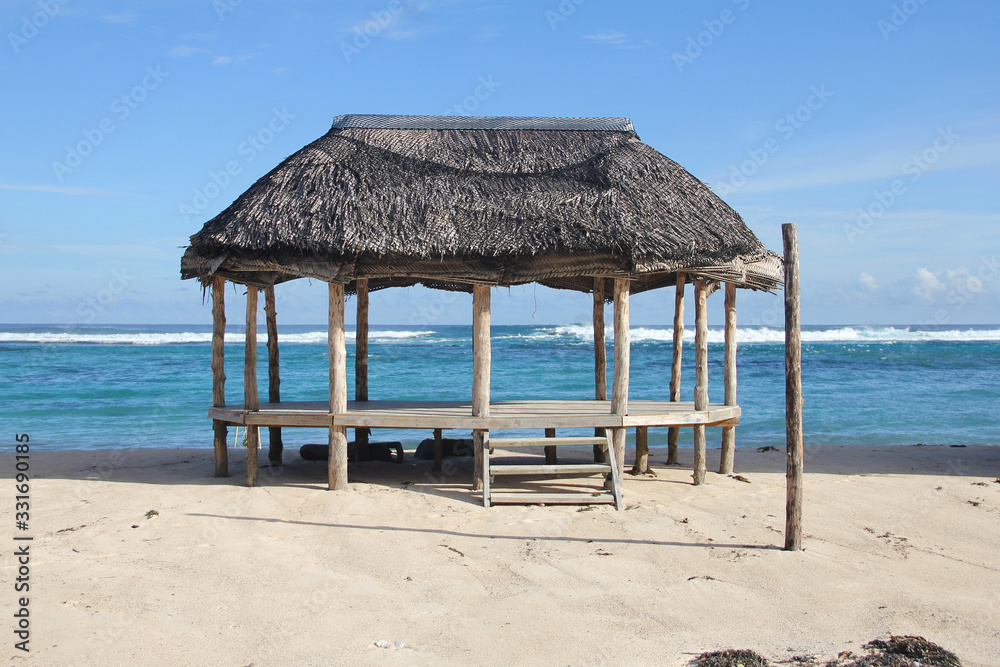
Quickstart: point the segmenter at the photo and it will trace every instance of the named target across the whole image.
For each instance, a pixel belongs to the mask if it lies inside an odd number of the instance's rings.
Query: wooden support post
[[[675,308],[673,324],[673,349],[670,388],[670,401],[678,403],[681,399],[681,386],[684,322],[684,295],[686,280],[686,274],[681,271],[677,273],[675,293]],[[677,465],[679,427],[670,427],[668,431],[668,452],[667,465]]]
[[[213,318],[212,351],[211,366],[213,379],[212,394],[214,407],[223,407],[225,403],[225,391],[224,342],[226,321],[224,296],[225,282],[221,276],[214,276],[212,284]],[[215,477],[228,477],[228,456],[227,439],[228,433],[226,424],[218,419],[213,421],[215,460]]]
[[[626,415],[628,410],[629,369],[630,357],[629,304],[630,286],[628,280],[619,278],[615,280],[614,303],[614,368],[611,407],[611,413],[617,415]],[[614,428],[612,434],[612,444],[616,458],[619,489],[621,482],[621,475],[624,468],[626,436],[626,428]]]
[[[737,347],[736,332],[737,322],[736,299],[736,285],[730,282],[725,284],[725,342],[724,365],[725,403],[728,407],[737,405]],[[735,448],[735,426],[724,426],[722,432],[722,445],[719,474],[731,474],[734,470]]]
[[[604,312],[605,302],[604,278],[599,277],[594,279],[593,300],[593,321],[595,364],[595,399],[601,401],[607,401],[607,369]],[[594,445],[593,450],[594,461],[598,463],[606,463],[606,452],[604,447],[600,445]],[[605,428],[595,428],[595,437],[605,437]]]
[[[265,304],[267,339],[268,361],[268,394],[270,403],[280,403],[280,385],[278,335],[277,331],[275,295],[273,286],[269,286],[264,289],[265,297]],[[269,427],[269,443],[268,458],[271,465],[282,465],[283,442],[280,427]]]
[[[491,315],[491,300],[490,287],[486,285],[473,285],[473,369],[472,416],[489,417],[490,404],[491,350],[490,325]],[[473,433],[474,449],[474,471],[473,490],[484,490],[484,449],[489,446],[489,431],[476,429]],[[484,504],[488,506],[488,493],[484,493]]]
[[[558,463],[557,446],[546,446],[544,449],[546,465],[554,465]],[[545,438],[556,438],[556,428],[545,428]]]
[[[636,434],[635,459],[632,471],[633,474],[641,474],[649,472],[648,457],[648,427],[636,427]]]
[[[346,412],[347,406],[346,353],[344,311],[344,285],[337,283],[329,283],[328,340],[329,368],[329,396],[331,416],[331,424],[329,428],[328,485],[329,490],[348,490],[348,465],[346,428],[333,424],[333,415]]]
[[[433,472],[442,472],[442,449],[443,445],[442,438],[442,429],[438,428],[434,430],[433,468]]]
[[[257,360],[256,356],[257,348],[256,323],[258,298],[258,291],[256,287],[248,286],[246,301],[246,321],[244,378],[245,411],[259,411],[259,401],[257,381]],[[256,486],[258,469],[259,427],[251,425],[246,427],[246,484],[250,487]]]
[[[355,400],[360,402],[369,400],[368,391],[368,360],[369,304],[368,279],[357,279],[356,287],[357,297],[356,330],[355,381]],[[367,461],[369,457],[369,443],[370,429],[364,428],[354,428],[356,461]]]
[[[708,397],[708,344],[707,307],[707,285],[704,279],[700,278],[695,281],[695,297],[696,319],[695,342],[696,372],[696,384],[694,394],[694,406],[697,411],[707,410],[709,402]],[[694,428],[694,454],[693,481],[695,485],[704,484],[706,473],[706,437],[705,426],[697,424]]]
[[[792,223],[782,224],[785,275],[784,283],[786,407],[786,516],[785,549],[792,551],[800,550],[802,539],[803,457],[803,401],[801,377],[801,339],[799,259],[796,224]]]

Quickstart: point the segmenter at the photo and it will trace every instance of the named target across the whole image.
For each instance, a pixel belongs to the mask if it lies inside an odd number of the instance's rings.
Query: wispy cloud
[[[245,62],[255,58],[258,54],[242,54],[238,56],[220,55],[215,54],[212,50],[202,47],[192,46],[188,44],[181,43],[169,50],[167,56],[177,58],[183,58],[195,56],[204,56],[210,59],[211,64],[218,66],[225,66]]]
[[[584,35],[583,39],[596,43],[618,45],[626,44],[628,40],[626,33],[619,31],[609,31],[611,32]]]
[[[101,20],[106,23],[121,24],[127,24],[137,22],[139,19],[139,15],[132,13],[121,13],[119,14],[107,14],[102,16]]]
[[[114,194],[104,190],[92,188],[73,186],[44,185],[34,184],[8,184],[0,183],[0,190],[20,191],[29,192],[39,192],[79,196],[106,196]]]
[[[899,141],[888,147],[878,136],[841,136],[829,142],[820,142],[775,155],[771,164],[738,189],[742,195],[794,191],[867,182],[890,181],[901,178],[908,180],[918,172],[930,171],[939,172],[1000,166],[1000,133],[994,123],[990,131],[983,131],[987,126],[977,124],[953,128],[957,138],[942,151],[938,133],[948,133],[952,128],[934,129],[910,133],[911,140],[904,145]],[[730,176],[726,174],[713,181],[724,182]]]

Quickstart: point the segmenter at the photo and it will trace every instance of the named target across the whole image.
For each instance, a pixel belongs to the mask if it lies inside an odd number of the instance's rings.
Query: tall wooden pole
[[[728,407],[737,405],[737,349],[736,332],[737,322],[736,299],[736,285],[730,282],[725,284],[725,341],[724,364],[725,403]],[[731,474],[734,470],[735,448],[735,426],[724,426],[722,433],[722,445],[719,474]]]
[[[259,411],[259,401],[257,381],[257,362],[256,355],[257,347],[256,324],[258,297],[258,289],[252,286],[247,289],[244,378],[245,411]],[[259,427],[255,426],[246,426],[246,484],[250,487],[256,486],[258,470]]]
[[[212,352],[211,366],[213,379],[212,395],[214,407],[223,407],[225,403],[225,388],[224,343],[226,322],[224,297],[225,283],[224,278],[214,275],[212,285],[213,317]],[[226,424],[218,419],[213,422],[216,477],[228,477],[228,458],[227,437],[228,433]]]
[[[473,369],[472,412],[473,416],[488,417],[490,410],[491,349],[490,329],[491,325],[491,300],[490,287],[486,285],[473,285]],[[473,490],[483,490],[484,458],[484,449],[489,446],[489,431],[478,429],[473,431],[474,457],[474,471]]]
[[[696,369],[696,384],[694,394],[694,406],[696,411],[708,410],[708,349],[707,302],[707,285],[704,279],[700,278],[695,281],[695,302],[696,316],[695,345]],[[694,433],[694,454],[693,481],[696,486],[704,483],[706,474],[706,434],[704,425],[697,425],[693,427]]]
[[[595,365],[595,399],[601,401],[608,401],[607,390],[607,369],[604,310],[605,304],[604,278],[600,277],[594,279],[593,300],[593,322]],[[598,463],[606,463],[606,458],[605,448],[596,444],[593,448],[594,461]],[[606,431],[602,428],[595,428],[595,437],[604,437]]]
[[[681,399],[682,358],[683,352],[684,315],[684,295],[686,280],[686,273],[681,271],[677,273],[675,293],[675,308],[673,324],[673,348],[670,387],[670,401],[678,403]],[[668,431],[668,465],[677,465],[679,427],[670,427]]]
[[[803,401],[801,375],[801,338],[799,258],[796,225],[792,223],[782,224],[785,277],[784,285],[785,313],[785,365],[786,387],[786,516],[785,549],[792,551],[801,550],[802,532],[803,459]]]
[[[611,405],[611,412],[615,415],[626,415],[628,408],[629,373],[630,357],[629,304],[630,285],[628,280],[619,278],[615,280],[614,303],[614,368]],[[615,428],[612,432],[612,441],[619,477],[624,468],[626,435],[626,428]],[[619,478],[618,482],[621,489]]]
[[[368,366],[369,302],[368,279],[357,279],[356,289],[357,296],[355,373],[355,400],[361,402],[368,401]],[[365,461],[369,459],[369,440],[370,430],[366,428],[354,428],[356,460]]]
[[[268,361],[268,394],[270,403],[280,403],[279,351],[276,318],[276,309],[274,287],[270,285],[264,289],[265,297]],[[269,427],[269,447],[268,454],[269,464],[281,466],[283,448],[281,427]]]
[[[346,428],[333,424],[333,415],[345,413],[347,408],[346,353],[344,311],[344,285],[337,283],[329,283],[328,342],[329,364],[329,396],[331,416],[331,424],[329,428],[328,485],[330,490],[347,490],[348,485]]]

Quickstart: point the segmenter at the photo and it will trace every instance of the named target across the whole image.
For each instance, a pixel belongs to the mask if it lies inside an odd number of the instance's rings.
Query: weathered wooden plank
[[[491,416],[483,418],[469,416],[470,404],[466,402],[442,402],[432,407],[412,407],[405,402],[391,401],[370,401],[360,405],[350,401],[347,413],[331,415],[328,402],[287,402],[279,404],[262,404],[259,411],[248,413],[242,404],[208,408],[208,417],[228,424],[293,427],[328,427],[332,424],[345,427],[454,429],[563,428],[591,428],[596,425],[603,428],[651,426],[656,427],[705,425],[710,426],[738,425],[741,409],[737,406],[710,405],[708,411],[694,411],[692,402],[672,403],[657,401],[630,401],[630,414],[623,416],[599,412],[595,401],[565,402],[570,405],[563,411],[548,405],[543,409],[536,409],[531,402],[497,402],[491,404]],[[580,410],[573,405],[582,404],[590,410]],[[593,438],[595,443],[604,439]]]
[[[550,446],[572,446],[603,445],[607,440],[603,438],[583,437],[562,437],[553,439],[537,438],[491,438],[491,443],[494,448],[503,447],[528,447],[543,446],[550,442],[554,443]]]
[[[686,273],[681,271],[677,273],[676,282],[673,327],[673,339],[670,393],[670,400],[676,402],[681,400],[682,359],[683,353],[684,313],[684,298],[686,279]],[[668,453],[667,464],[672,465],[677,463],[679,428],[673,427],[668,430]]]
[[[268,394],[270,403],[280,403],[280,381],[278,336],[276,318],[276,299],[273,285],[264,288],[267,338],[268,362]],[[280,427],[269,427],[269,444],[268,455],[269,463],[273,465],[281,465],[283,449],[283,445]]]
[[[225,371],[224,358],[225,354],[224,341],[226,324],[225,305],[225,280],[219,276],[214,276],[212,284],[213,324],[211,360],[213,407],[223,407],[225,403]],[[216,419],[213,423],[215,462],[215,477],[228,477],[228,430],[225,422]]]
[[[435,428],[433,434],[434,439],[433,462],[433,472],[441,472],[442,468],[443,440],[441,428]]]
[[[615,500],[613,495],[607,492],[581,493],[538,493],[526,491],[524,492],[494,492],[490,494],[490,501],[494,504],[613,504]]]
[[[636,430],[636,436],[635,459],[632,470],[633,474],[640,474],[649,472],[648,457],[648,427],[638,427]]]
[[[361,402],[367,401],[369,397],[368,377],[369,309],[369,286],[367,277],[356,280],[356,294],[357,298],[356,321],[355,380],[355,400]],[[366,461],[370,458],[368,449],[370,430],[366,428],[355,428],[355,441],[356,461]]]
[[[733,406],[737,404],[737,336],[736,286],[734,283],[726,283],[725,290],[725,338],[724,369],[725,401],[726,405]],[[725,426],[722,432],[722,444],[719,474],[730,474],[734,471],[735,448],[735,426]]]
[[[259,410],[259,401],[257,381],[257,337],[256,333],[257,317],[258,290],[253,287],[248,287],[246,301],[246,320],[244,374],[244,409],[250,412]],[[246,484],[250,487],[256,486],[258,471],[259,430],[257,426],[248,426],[246,438]]]
[[[328,332],[329,376],[329,405],[334,413],[344,413],[347,409],[346,352],[344,312],[344,285],[337,283],[329,283]],[[346,427],[330,424],[329,431],[328,485],[330,490],[348,490],[347,451]]]
[[[700,278],[695,281],[695,305],[696,315],[695,344],[696,370],[696,384],[694,394],[694,406],[696,410],[706,410],[708,406],[708,336],[707,313],[707,285],[704,279]],[[694,427],[694,462],[692,478],[695,485],[704,484],[706,473],[706,452],[707,448],[705,426],[698,425]]]
[[[546,463],[552,465],[558,463],[558,459],[557,448],[554,446],[545,446],[545,453]],[[556,428],[545,428],[545,438],[556,438]]]
[[[627,279],[615,279],[614,306],[614,368],[611,407],[612,414],[625,416],[628,412],[629,372],[630,359],[629,304],[630,285]],[[616,428],[612,434],[613,454],[616,459],[616,471],[619,476],[624,467],[626,434],[624,428]],[[620,485],[620,476],[616,481]]]
[[[593,323],[595,366],[595,400],[604,401],[608,400],[607,391],[607,371],[605,325],[604,311],[605,307],[605,279],[597,276],[594,280],[593,299]],[[604,463],[606,451],[596,444],[593,449],[594,461],[600,463]],[[601,437],[605,436],[605,429],[597,427],[595,431],[595,436]]]
[[[490,287],[486,285],[473,285],[473,365],[472,416],[486,418],[490,416],[491,343],[491,318]],[[488,445],[488,434],[481,429],[476,429],[473,434],[475,460],[473,490],[483,490],[484,470],[483,451]],[[484,500],[488,503],[489,495],[488,490],[484,495]]]
[[[493,464],[490,469],[491,475],[553,475],[558,474],[589,475],[606,473],[611,471],[611,466],[607,464],[593,463],[583,464],[558,464],[554,465],[544,464],[507,464],[501,465]]]
[[[803,399],[801,377],[801,338],[799,257],[796,225],[792,223],[782,224],[785,277],[784,288],[785,322],[786,425],[786,516],[785,549],[791,551],[800,550],[802,542],[803,447]]]

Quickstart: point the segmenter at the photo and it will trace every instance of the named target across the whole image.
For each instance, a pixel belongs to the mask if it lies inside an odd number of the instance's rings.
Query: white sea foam
[[[161,345],[203,343],[210,343],[213,335],[209,332],[138,332],[104,333],[64,332],[0,332],[0,343],[80,344],[141,345]],[[327,343],[327,331],[293,333],[279,333],[279,339],[282,344],[310,344]],[[369,338],[372,342],[395,340],[415,339],[433,335],[432,331],[370,331]],[[240,332],[228,332],[225,336],[226,343],[237,344],[244,342],[244,335]],[[356,340],[356,332],[347,331],[345,337],[349,341]],[[258,336],[259,343],[266,342],[267,336],[262,331]]]
[[[802,331],[802,340],[807,343],[885,343],[908,342],[1000,342],[1000,329],[958,329],[931,331],[898,327],[866,327],[856,326]],[[9,332],[0,332],[0,343],[141,345],[201,344],[211,343],[211,332],[123,332],[115,333],[61,332]],[[496,340],[562,340],[566,342],[588,343],[593,340],[592,327],[580,324],[541,328],[517,333],[494,332]],[[428,343],[450,343],[458,340],[430,330],[410,330],[388,331],[371,330],[368,337],[372,341],[424,341]],[[738,343],[780,344],[784,342],[783,329],[759,327],[737,328]],[[636,343],[651,342],[672,342],[671,328],[647,327],[638,326],[631,329],[631,341]],[[293,333],[278,333],[281,344],[326,344],[327,331],[310,331]],[[722,329],[714,328],[709,331],[709,343],[725,342]],[[245,341],[242,332],[226,333],[226,343],[241,344]],[[694,342],[693,326],[684,330],[684,342]],[[346,340],[351,343],[357,338],[354,331],[346,331]],[[608,326],[605,336],[610,344],[613,337],[613,330]],[[263,344],[268,337],[262,331],[257,337]]]
[[[915,330],[905,327],[862,327],[858,326],[802,331],[803,342],[824,343],[843,343],[847,342],[868,343],[916,342],[989,342],[1000,341],[1000,329],[960,329],[932,331]],[[760,327],[737,328],[737,342],[742,343],[784,343],[784,329]],[[590,325],[565,325],[539,331],[539,336],[575,338],[581,341],[593,341],[593,331]],[[632,327],[630,331],[631,342],[661,341],[670,343],[673,338],[672,328]],[[708,339],[710,343],[724,343],[724,332],[719,328],[710,329]],[[694,342],[694,332],[692,327],[687,327],[684,332],[684,342]],[[606,330],[606,337],[610,342],[614,330],[609,326]]]

